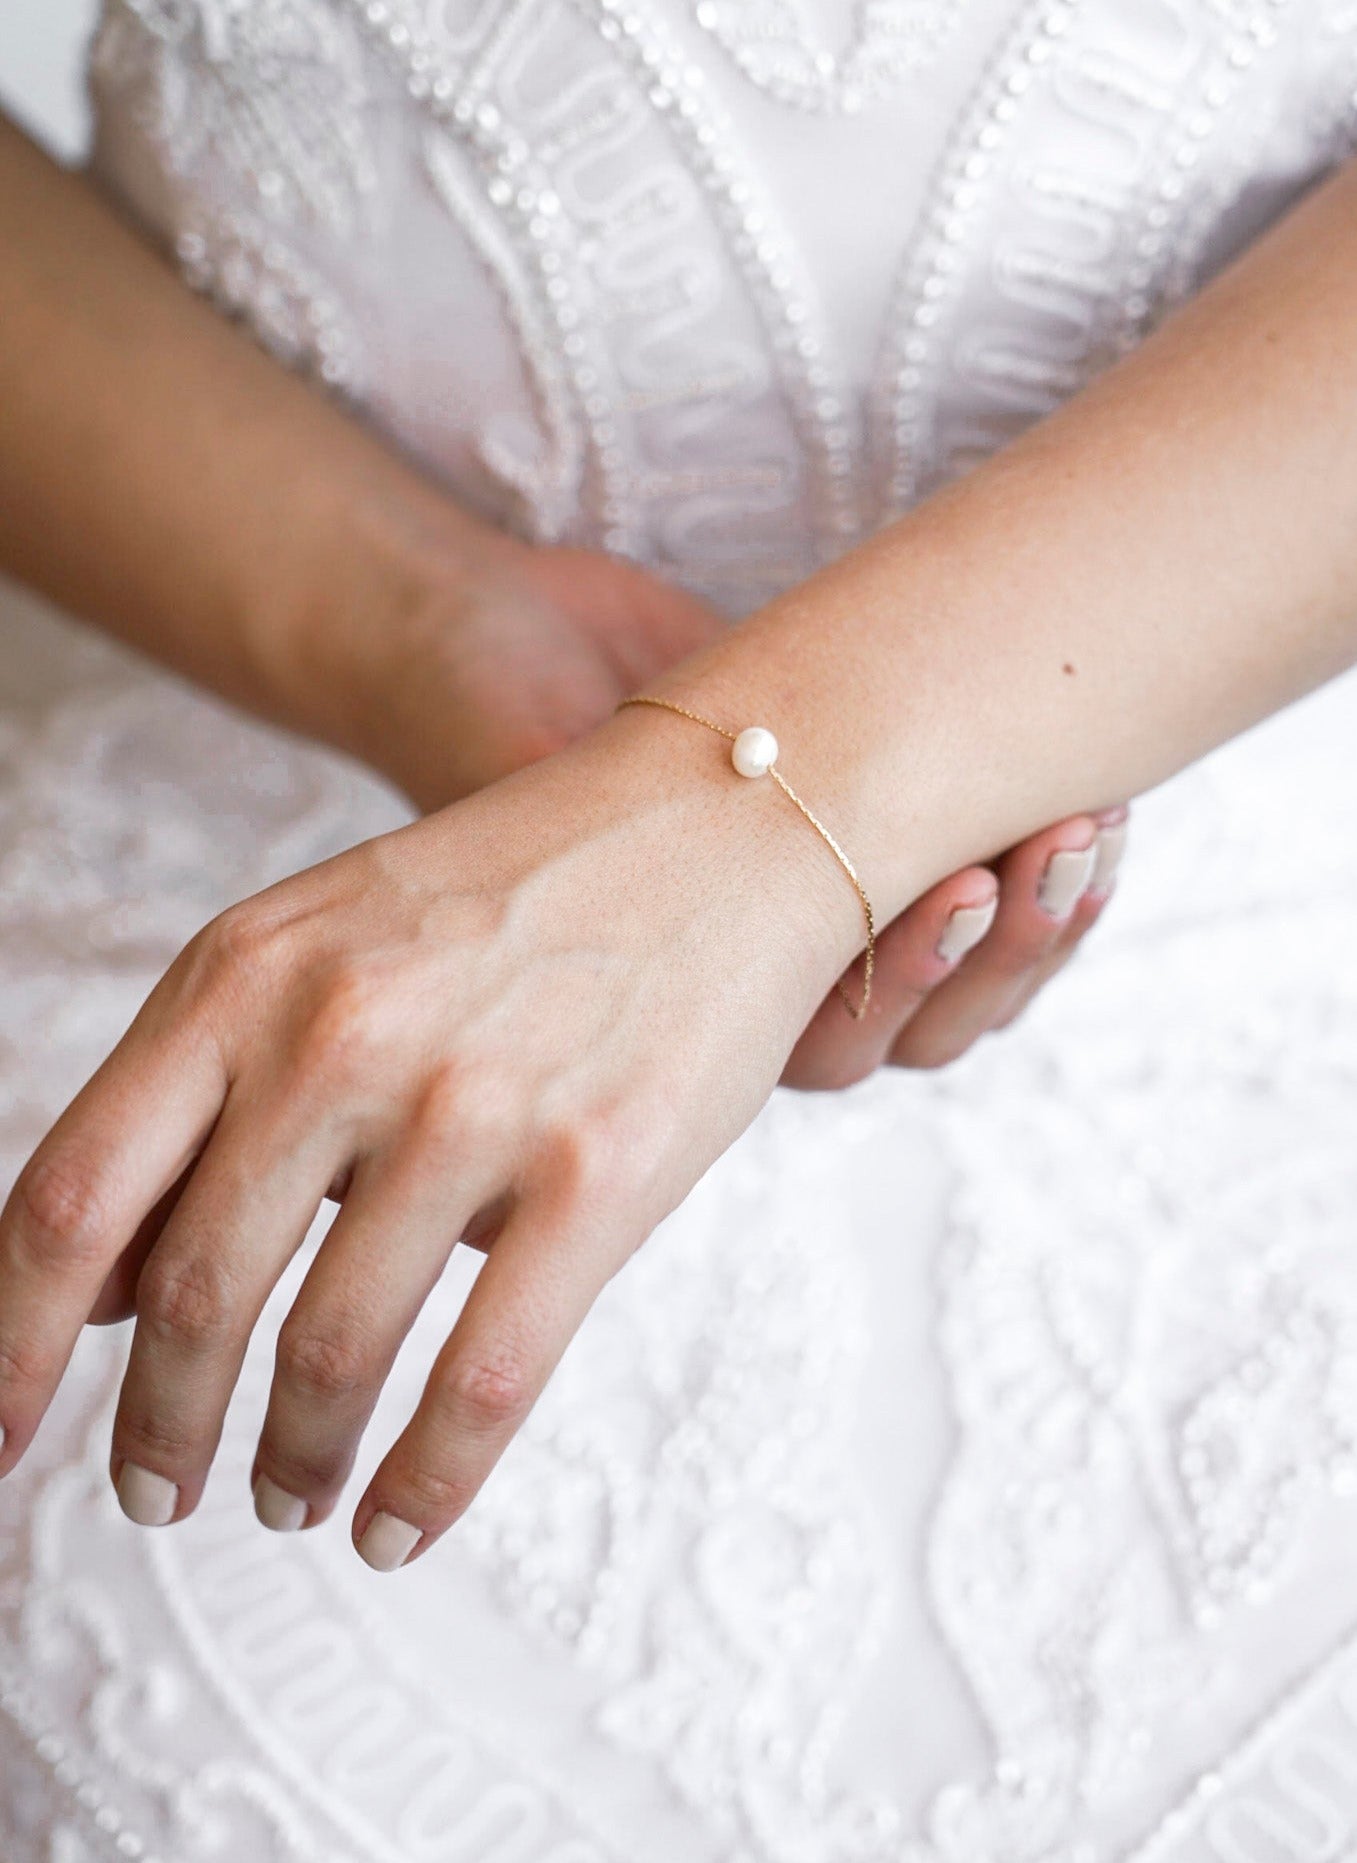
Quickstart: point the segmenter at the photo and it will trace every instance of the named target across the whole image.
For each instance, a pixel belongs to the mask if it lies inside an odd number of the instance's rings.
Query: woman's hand
[[[363,719],[359,753],[425,809],[438,808],[570,743],[609,717],[621,699],[726,630],[729,624],[697,600],[635,565],[579,548],[527,547],[506,538],[479,552],[473,578],[450,550],[447,573],[407,581],[420,593],[373,632],[376,656],[356,699],[330,709]],[[1028,839],[990,868],[967,868],[943,881],[885,929],[867,1018],[854,1024],[832,991],[791,1055],[783,1084],[821,1090],[852,1084],[884,1065],[936,1068],[961,1056],[988,1030],[1006,1026],[1072,955],[1107,905],[1125,838],[1126,808],[1068,819]]]
[[[38,1428],[83,1322],[136,1309],[136,1327],[114,1432],[112,1473],[127,1512],[147,1525],[181,1519],[197,1505],[249,1336],[270,1292],[330,1190],[343,1204],[284,1325],[257,1463],[259,1507],[275,1524],[317,1523],[331,1512],[396,1351],[461,1235],[470,1233],[489,1254],[410,1423],[381,1465],[354,1515],[354,1540],[370,1563],[387,1570],[430,1543],[462,1514],[525,1415],[600,1288],[759,1110],[812,1009],[860,942],[859,906],[832,859],[774,789],[738,780],[700,739],[674,739],[630,711],[575,746],[449,809],[341,855],[229,911],[190,944],[149,998],[131,1029],[26,1165],[0,1219],[0,1472],[12,1469]]]
[[[783,1076],[784,1085],[821,1089],[851,1085],[884,1065],[936,1069],[962,1056],[984,1033],[1009,1026],[1072,955],[1100,917],[1111,895],[1126,836],[1129,810],[1125,805],[1090,816],[1075,816],[1022,842],[991,868],[969,867],[939,883],[890,924],[878,941],[872,993],[866,1016],[856,1023],[845,1018],[836,993],[827,998],[796,1045]]]
[[[471,516],[367,429],[286,371],[185,288],[120,219],[88,179],[59,169],[0,118],[0,406],[0,568],[248,710],[362,757],[428,810],[442,806],[568,743],[608,716],[619,699],[720,635],[723,624],[700,603],[633,566],[583,550],[524,547]],[[828,1084],[861,1063],[833,1052],[834,1024],[799,1073]],[[933,980],[919,922],[897,928],[899,948],[923,952],[925,963],[903,981],[915,993]],[[1006,920],[985,953],[1000,958]]]
[[[628,561],[580,548],[529,545],[484,527],[469,544],[466,521],[449,500],[447,548],[423,532],[412,535],[404,573],[375,563],[370,581],[389,591],[383,603],[352,614],[341,596],[344,639],[364,643],[341,657],[326,653],[324,642],[333,629],[334,607],[322,607],[310,622],[317,640],[303,660],[337,688],[322,707],[327,716],[347,721],[340,745],[381,773],[425,812],[439,809],[573,742],[609,717],[622,699],[724,632],[727,624],[706,604]],[[390,550],[386,536],[373,549]]]

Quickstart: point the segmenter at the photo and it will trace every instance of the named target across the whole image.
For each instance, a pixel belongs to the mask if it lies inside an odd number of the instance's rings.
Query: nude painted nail
[[[142,1526],[151,1527],[168,1525],[172,1520],[178,1504],[178,1487],[166,1478],[130,1462],[125,1462],[116,1487],[121,1508],[129,1519]]]
[[[1109,888],[1119,866],[1126,843],[1127,833],[1127,823],[1120,823],[1100,829],[1095,844],[1097,855],[1088,890],[1095,892],[1105,891]]]
[[[255,1483],[253,1493],[256,1514],[261,1524],[273,1531],[283,1533],[296,1531],[305,1524],[309,1510],[306,1501],[287,1492],[261,1472]]]
[[[372,1569],[379,1572],[391,1572],[403,1565],[422,1536],[421,1530],[391,1515],[380,1512],[373,1517],[357,1547],[359,1554]]]
[[[1086,849],[1058,851],[1052,855],[1046,866],[1038,892],[1038,903],[1045,912],[1057,920],[1067,917],[1088,886],[1097,856],[1096,844],[1092,844]]]
[[[975,947],[987,933],[994,921],[999,901],[996,896],[980,906],[958,908],[951,913],[935,948],[938,957],[947,961],[954,961]]]

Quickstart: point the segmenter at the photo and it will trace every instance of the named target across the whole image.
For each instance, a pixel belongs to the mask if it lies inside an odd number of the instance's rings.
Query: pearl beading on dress
[[[119,0],[105,10],[90,62],[96,82],[139,92],[139,108],[151,136],[177,174],[198,176],[207,192],[175,234],[174,248],[185,279],[231,315],[244,318],[269,349],[288,365],[309,367],[329,386],[353,398],[365,387],[351,318],[286,237],[295,224],[309,222],[351,238],[376,187],[376,170],[360,112],[361,80],[351,48],[326,10],[286,3],[232,9],[168,10],[153,0]],[[177,77],[178,60],[199,53],[201,76],[190,108]],[[230,179],[236,180],[258,217],[217,203]]]
[[[819,317],[784,238],[774,232],[774,213],[734,154],[702,72],[679,55],[657,22],[623,0],[573,0],[675,141],[716,218],[768,336],[785,387],[820,512],[820,555],[827,558],[859,535],[856,461],[841,391],[816,324]],[[547,277],[548,318],[558,334],[547,352],[519,326],[535,380],[568,380],[571,405],[581,411],[598,484],[592,505],[604,549],[635,556],[644,546],[630,498],[635,483],[617,414],[638,409],[629,392],[606,392],[607,358],[590,343],[578,282],[579,241],[527,137],[506,127],[498,103],[473,101],[474,90],[488,85],[489,50],[477,62],[477,75],[450,67],[437,39],[410,18],[396,0],[353,0],[365,25],[400,62],[412,100],[459,133],[489,178],[487,190],[530,274]],[[643,406],[710,398],[712,383],[700,376],[643,398]],[[541,214],[542,198],[548,201],[549,225]]]
[[[120,1809],[61,1736],[46,1729],[43,1718],[32,1694],[11,1664],[0,1665],[0,1711],[25,1738],[35,1758],[50,1771],[53,1782],[73,1814],[110,1855],[128,1863],[166,1863],[125,1820]],[[52,1844],[54,1857],[63,1842],[73,1841],[73,1834],[56,1826],[43,1834]]]
[[[721,45],[749,81],[779,103],[808,113],[852,116],[896,98],[902,89],[936,58],[937,52],[954,28],[959,10],[958,0],[861,0],[852,35],[842,52],[834,53],[815,40],[795,0],[698,0],[692,12],[696,23]]]
[[[186,282],[218,304],[227,314],[245,319],[261,342],[286,365],[310,367],[324,384],[348,397],[359,398],[364,386],[357,342],[349,320],[334,295],[306,271],[280,238],[254,229],[242,215],[228,213],[183,230],[175,240],[175,254]]]
[[[501,482],[517,491],[522,502],[517,527],[534,543],[558,542],[568,529],[584,473],[587,436],[571,398],[570,385],[556,358],[559,352],[576,364],[575,380],[579,391],[590,395],[598,382],[585,337],[574,331],[557,347],[552,335],[551,300],[528,279],[498,264],[501,248],[500,193],[513,185],[498,175],[479,196],[456,157],[457,151],[431,135],[425,150],[425,163],[433,182],[495,283],[506,322],[516,338],[545,444],[541,455],[528,460],[490,429],[480,435],[477,451]],[[543,268],[548,277],[556,268],[554,255],[544,255]]]
[[[572,237],[559,196],[526,138],[507,122],[499,105],[487,93],[496,37],[503,39],[522,8],[508,8],[497,33],[480,53],[479,69],[450,67],[435,34],[396,0],[355,0],[354,15],[396,63],[410,98],[470,156],[480,174],[486,200],[517,251],[531,284],[532,312],[514,305],[514,324],[559,453],[562,434],[574,432],[579,439],[571,445],[605,546],[618,554],[632,554],[638,548],[629,517],[622,436],[601,383],[606,361],[584,315],[572,260]],[[537,510],[532,530],[539,541],[560,536],[561,516]],[[577,497],[578,485],[560,488]]]
[[[813,293],[764,193],[740,159],[701,69],[681,57],[659,22],[628,0],[573,0],[577,10],[593,23],[601,38],[625,56],[648,85],[649,102],[665,118],[687,166],[707,196],[762,323],[793,412],[794,423],[815,492],[823,555],[836,553],[861,533],[853,442],[838,371],[829,354]]]
[[[1357,1632],[1355,1628],[1331,1656],[1311,1664],[1222,1764],[1200,1772],[1184,1799],[1162,1818],[1148,1838],[1125,1860],[1131,1863],[1186,1863],[1213,1817],[1229,1810],[1253,1822],[1258,1849],[1239,1833],[1228,1840],[1228,1849],[1212,1848],[1231,1863],[1268,1863],[1268,1853],[1278,1855],[1277,1844],[1310,1846],[1302,1832],[1318,1831],[1320,1841],[1335,1858],[1334,1842],[1357,1842],[1357,1822],[1348,1806],[1326,1789],[1325,1774],[1341,1776],[1357,1735]],[[1269,1799],[1281,1798],[1281,1816]],[[1323,1724],[1326,1712],[1340,1725]]]
[[[1245,0],[1239,7],[1204,5],[1205,55],[1196,85],[1175,90],[1073,42],[1078,21],[1102,19],[1088,0],[1035,0],[1020,17],[938,167],[930,211],[902,262],[873,398],[874,447],[885,483],[884,513],[897,512],[974,462],[970,454],[939,455],[934,427],[936,401],[947,367],[966,367],[968,334],[947,321],[968,280],[966,250],[978,250],[978,234],[1014,161],[1012,145],[1028,114],[1034,85],[1048,87],[1052,102],[1062,97],[1051,72],[1138,105],[1157,126],[1144,170],[1112,187],[1119,219],[1135,227],[1130,265],[1110,268],[1104,261],[1082,279],[1045,239],[1040,259],[1029,258],[1029,283],[1072,306],[1082,293],[1089,306],[1081,342],[1040,344],[1030,332],[1031,354],[976,350],[973,380],[1002,407],[1012,385],[1029,385],[1021,419],[1009,409],[992,445],[1055,405],[1109,361],[1133,346],[1172,298],[1181,294],[1203,230],[1223,204],[1212,191],[1199,189],[1197,233],[1187,212],[1195,197],[1189,183],[1205,149],[1259,56],[1277,43],[1277,24],[1292,0]],[[1073,174],[1019,165],[1016,182],[1053,204],[1063,198],[1075,208],[1070,225],[1087,233],[1087,208],[1097,201]]]

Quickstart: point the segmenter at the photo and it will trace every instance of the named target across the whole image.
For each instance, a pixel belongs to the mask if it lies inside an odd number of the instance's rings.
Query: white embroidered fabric
[[[37,1446],[0,1491],[0,1855],[26,1863],[1319,1863],[1357,1855],[1357,1306],[1350,1266],[1357,1192],[1357,818],[1350,770],[1357,687],[1349,678],[1218,754],[1140,806],[1119,900],[1087,950],[1020,1025],[941,1077],[883,1076],[843,1096],[778,1096],[606,1293],[475,1510],[432,1556],[394,1580],[368,1574],[334,1525],[284,1540],[256,1526],[245,1488],[279,1321],[320,1237],[314,1233],[259,1328],[202,1509],[171,1533],[135,1530],[116,1511],[105,1464],[126,1332],[89,1332]],[[461,499],[529,536],[627,551],[740,614],[1007,439],[1127,347],[1357,140],[1357,8],[1327,0],[352,0],[109,0],[93,53],[98,169],[201,287],[425,462]],[[224,904],[402,816],[392,797],[345,764],[251,725],[14,596],[5,598],[0,731],[0,1163],[10,1175],[191,932]],[[457,1261],[398,1362],[352,1493],[408,1410],[475,1266]]]

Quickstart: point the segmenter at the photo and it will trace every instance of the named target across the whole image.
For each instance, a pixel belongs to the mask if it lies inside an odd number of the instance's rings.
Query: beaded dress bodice
[[[172,1533],[140,1533],[118,1516],[104,1464],[124,1337],[89,1333],[37,1446],[0,1495],[0,1855],[13,1863],[1111,1863],[1335,1863],[1357,1852],[1357,1315],[1351,1260],[1357,1189],[1357,849],[1349,767],[1357,690],[1349,679],[1198,767],[1140,807],[1122,893],[1095,941],[1024,1022],[941,1077],[881,1077],[843,1096],[779,1096],[605,1293],[527,1427],[464,1525],[397,1581],[367,1574],[335,1527],[282,1541],[255,1526],[245,1490],[280,1318],[318,1240],[313,1236],[258,1331],[202,1509]],[[198,285],[407,449],[471,506],[535,539],[566,538],[632,554],[740,614],[992,450],[1127,347],[1357,140],[1357,9],[1339,0],[619,0],[109,0],[93,53],[97,169]],[[0,1152],[13,1170],[187,936],[221,905],[400,817],[391,797],[346,766],[254,727],[12,600],[0,618],[13,681],[0,695]],[[395,1370],[356,1481],[390,1440],[465,1289],[464,1263],[437,1290]]]
[[[1345,0],[854,0],[356,0],[113,0],[94,53],[99,169],[177,254],[189,278],[245,317],[278,353],[316,369],[475,506],[537,539],[568,538],[635,555],[739,612],[799,578],[1010,435],[1106,363],[1345,150],[1356,120],[1357,35]]]

